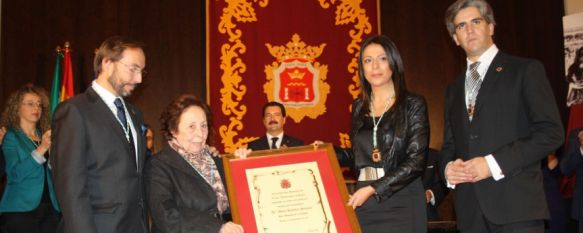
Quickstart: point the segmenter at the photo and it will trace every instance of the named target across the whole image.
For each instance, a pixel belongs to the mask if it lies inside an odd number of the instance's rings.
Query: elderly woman
[[[208,105],[191,95],[181,95],[167,106],[161,116],[162,131],[168,143],[160,152],[153,156],[146,167],[145,178],[147,192],[152,220],[152,232],[157,233],[202,232],[200,233],[215,232],[225,233],[232,232],[243,232],[243,228],[239,225],[229,221],[230,217],[227,195],[223,181],[224,177],[221,160],[212,156],[208,149],[207,143],[212,136],[212,122]]]
[[[55,232],[59,217],[59,210],[55,196],[52,178],[47,164],[49,147],[51,143],[49,126],[48,97],[43,89],[29,84],[11,94],[7,102],[0,124],[7,127],[2,149],[6,161],[6,173],[8,182],[3,196],[0,202],[0,228],[3,233],[20,232],[34,233],[39,232]]]

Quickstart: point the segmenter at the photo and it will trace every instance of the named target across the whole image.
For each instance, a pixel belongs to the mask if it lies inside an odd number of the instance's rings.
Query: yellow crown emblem
[[[288,72],[288,76],[289,75],[291,79],[301,79],[303,78],[305,74],[304,72],[300,72],[296,69],[295,68],[294,72]]]
[[[268,43],[265,44],[269,51],[271,55],[277,59],[278,61],[282,61],[290,59],[302,59],[310,61],[313,61],[322,54],[323,50],[326,45],[327,44],[323,43],[319,46],[308,46],[303,42],[301,40],[299,34],[294,34],[292,37],[292,41],[287,43],[286,46],[273,46]]]

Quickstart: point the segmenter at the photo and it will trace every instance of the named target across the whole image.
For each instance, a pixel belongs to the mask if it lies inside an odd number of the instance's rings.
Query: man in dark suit
[[[288,135],[284,134],[283,128],[285,124],[286,117],[286,113],[285,108],[281,103],[275,102],[267,102],[263,107],[263,123],[267,131],[265,136],[263,136],[253,141],[248,144],[248,148],[254,150],[258,150],[275,149],[283,147],[287,147],[300,146],[304,145],[304,142]]]
[[[463,232],[544,232],[544,219],[549,217],[543,188],[540,161],[560,146],[564,139],[564,132],[554,97],[542,64],[535,60],[516,57],[498,51],[493,41],[495,23],[492,10],[488,3],[483,0],[458,0],[448,8],[445,19],[448,30],[454,41],[466,52],[467,68],[447,89],[445,102],[444,129],[444,141],[439,167],[449,187],[455,188],[454,199],[458,228]]]
[[[566,153],[560,163],[561,171],[566,175],[570,176],[574,172],[576,173],[574,190],[571,211],[571,218],[578,221],[578,232],[583,233],[583,127],[572,130],[569,137]]]
[[[141,113],[122,98],[128,96],[142,80],[145,66],[145,56],[142,44],[122,37],[111,37],[104,41],[96,53],[94,61],[94,68],[97,78],[86,91],[59,105],[53,117],[51,156],[57,196],[63,215],[65,233],[141,233],[148,232],[144,199],[144,189],[142,175],[145,158],[145,139],[141,130],[143,119]]]
[[[423,174],[422,178],[426,196],[427,210],[427,217],[428,221],[440,221],[441,219],[437,211],[437,207],[445,197],[447,195],[448,191],[439,175],[437,167],[437,163],[439,158],[439,151],[434,149],[430,148],[427,153],[426,160],[426,167]]]

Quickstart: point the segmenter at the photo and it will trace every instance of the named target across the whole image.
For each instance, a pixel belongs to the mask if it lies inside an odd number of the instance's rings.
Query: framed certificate
[[[325,144],[318,147],[306,146],[253,152],[245,159],[237,159],[231,156],[223,156],[226,180],[233,221],[243,226],[246,233],[269,233],[273,232],[282,233],[297,233],[304,232],[309,233],[361,232],[359,225],[352,207],[346,204],[348,200],[348,192],[336,158],[335,153],[331,144]]]

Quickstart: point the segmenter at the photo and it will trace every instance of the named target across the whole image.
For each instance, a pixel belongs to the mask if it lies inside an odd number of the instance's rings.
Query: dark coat
[[[227,219],[231,217],[227,213],[222,216],[218,216],[217,200],[216,195],[213,189],[197,171],[174,150],[170,146],[166,145],[160,152],[152,157],[146,166],[145,173],[146,189],[152,221],[152,233],[209,233],[218,232],[225,222],[223,219]],[[225,183],[222,161],[219,159],[213,158],[224,184]]]
[[[143,171],[145,160],[145,138],[140,130],[143,120],[141,113],[130,104],[126,102],[126,107],[136,131],[137,146],[138,162],[126,138],[122,127],[116,117],[97,93],[90,87],[86,91],[59,105],[53,117],[51,152],[51,161],[57,198],[63,214],[65,233],[141,233],[148,232],[144,200]]]
[[[580,144],[577,136],[580,131],[583,130],[583,126],[582,128],[577,128],[572,130],[570,134],[568,143],[568,147],[564,154],[560,163],[560,167],[562,172],[566,175],[571,175],[574,173],[576,174],[575,181],[571,211],[572,209],[571,217],[579,221],[583,221],[583,155],[580,150],[581,144]]]
[[[463,183],[455,187],[454,199],[458,228],[463,231],[475,225],[474,216],[481,209],[486,219],[495,224],[506,224],[523,221],[528,221],[548,218],[548,214],[542,180],[540,161],[560,146],[564,139],[564,133],[556,103],[542,64],[536,60],[514,57],[499,51],[489,67],[478,94],[473,121],[469,121],[465,98],[465,69],[447,89],[445,103],[444,128],[444,141],[439,164],[440,174],[444,177],[445,168],[448,163],[459,158],[465,161],[478,156],[492,154],[506,178],[496,181],[491,177],[475,183]]]

